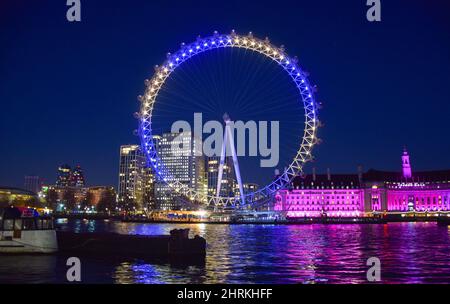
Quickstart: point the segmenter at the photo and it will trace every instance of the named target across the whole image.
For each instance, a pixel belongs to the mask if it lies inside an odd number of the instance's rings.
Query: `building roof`
[[[114,190],[114,187],[112,186],[92,186],[87,188],[90,190]]]
[[[328,187],[356,187],[360,185],[359,180],[357,174],[330,174],[330,180],[327,174],[316,174],[315,177],[311,174],[307,174],[309,175],[295,177],[291,185],[295,188],[299,187],[300,188],[308,188],[320,186]]]
[[[450,170],[438,170],[434,171],[412,171],[412,181],[417,182],[435,182],[450,181]],[[401,182],[406,180],[400,172],[384,171],[372,169],[363,174],[363,181],[372,181],[395,182]]]
[[[34,192],[27,190],[19,188],[14,187],[0,186],[0,192],[8,192],[11,194],[22,195],[26,195],[35,196],[38,195]]]

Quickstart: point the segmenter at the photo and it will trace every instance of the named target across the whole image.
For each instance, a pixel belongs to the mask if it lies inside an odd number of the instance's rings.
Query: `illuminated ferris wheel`
[[[273,197],[275,192],[288,186],[295,176],[301,175],[304,164],[312,159],[312,149],[318,140],[316,135],[319,124],[317,113],[318,106],[315,100],[312,88],[305,73],[298,64],[296,58],[287,55],[283,47],[277,47],[271,44],[268,39],[258,39],[251,34],[245,35],[238,35],[233,31],[229,34],[220,34],[216,32],[211,37],[199,38],[194,42],[189,44],[182,44],[181,49],[172,54],[168,54],[167,60],[155,69],[155,73],[151,79],[145,81],[146,87],[145,94],[138,97],[141,103],[139,117],[139,132],[142,148],[147,158],[148,163],[152,166],[158,179],[167,183],[174,192],[195,201],[202,201],[215,206],[240,206],[247,205],[252,206]],[[297,88],[298,102],[303,109],[304,116],[297,118],[304,123],[303,135],[297,144],[296,153],[289,165],[270,183],[256,191],[243,194],[242,185],[239,177],[240,195],[220,196],[218,191],[215,196],[194,190],[187,184],[175,180],[159,156],[154,138],[152,128],[152,115],[158,95],[169,77],[178,67],[192,58],[206,52],[220,48],[241,48],[261,54],[268,60],[276,62],[287,74]],[[239,170],[235,173],[239,175]]]

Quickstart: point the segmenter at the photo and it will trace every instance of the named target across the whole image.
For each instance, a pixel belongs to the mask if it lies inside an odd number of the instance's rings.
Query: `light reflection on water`
[[[154,235],[167,234],[173,228],[190,228],[192,236],[196,234],[204,236],[208,242],[207,255],[204,265],[175,265],[165,261],[117,260],[100,257],[82,259],[82,280],[87,283],[285,283],[366,283],[366,260],[370,257],[375,256],[381,259],[382,281],[386,283],[450,283],[450,232],[448,228],[439,226],[435,223],[393,223],[385,225],[229,225],[207,224],[155,224],[125,223],[114,221],[95,221],[71,220],[57,223],[61,230],[82,231],[110,231],[126,234]],[[0,261],[0,282],[64,282],[66,269],[64,256],[1,256]]]

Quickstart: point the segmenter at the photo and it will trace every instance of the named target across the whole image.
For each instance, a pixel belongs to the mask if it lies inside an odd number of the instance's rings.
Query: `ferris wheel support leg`
[[[226,125],[226,129],[225,133],[228,134],[228,138],[230,145],[233,161],[235,172],[235,173],[239,188],[241,200],[241,206],[245,205],[245,197],[244,195],[242,182],[240,172],[238,161],[234,145],[234,140],[233,135],[231,131],[231,129],[229,125],[229,121],[227,121]]]

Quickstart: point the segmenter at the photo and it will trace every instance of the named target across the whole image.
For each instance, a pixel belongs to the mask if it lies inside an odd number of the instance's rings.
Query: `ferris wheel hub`
[[[223,118],[226,124],[227,123],[231,121],[229,116],[228,113],[224,113]]]

